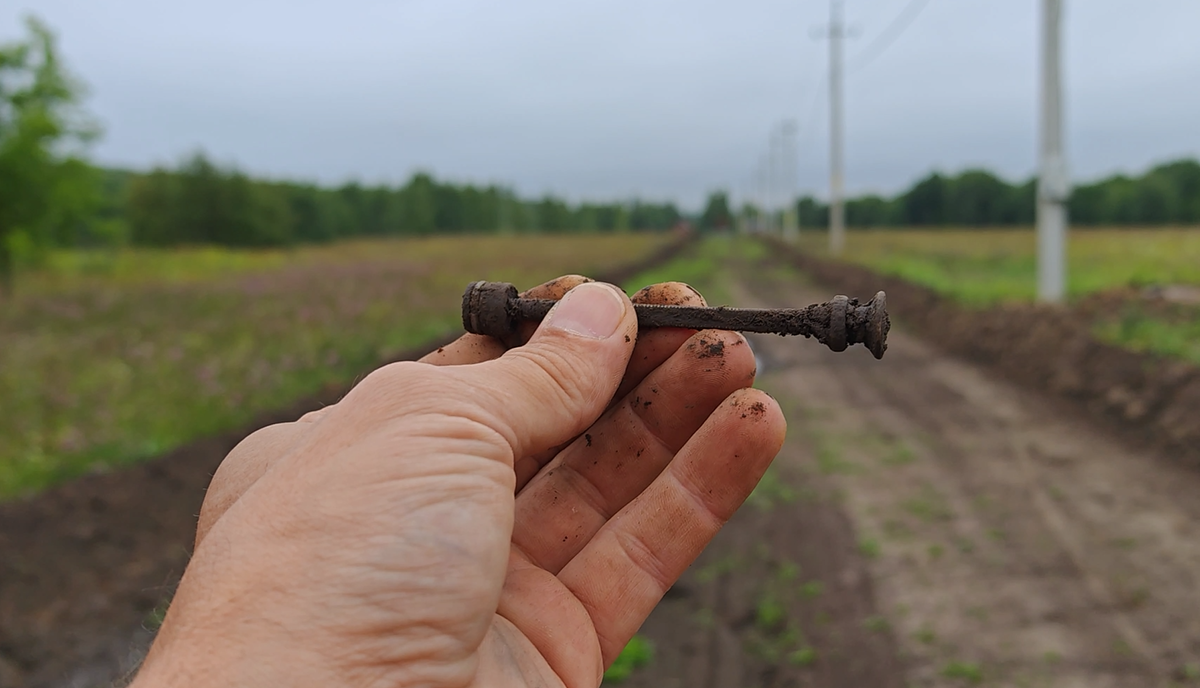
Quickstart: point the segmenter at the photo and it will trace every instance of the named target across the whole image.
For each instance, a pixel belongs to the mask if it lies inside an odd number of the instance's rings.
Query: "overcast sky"
[[[95,154],[101,162],[140,168],[176,161],[197,147],[257,174],[339,183],[355,177],[366,182],[400,182],[418,168],[455,180],[509,183],[523,194],[557,193],[572,199],[668,198],[694,208],[708,189],[746,190],[773,123],[790,116],[800,123],[800,188],[823,195],[828,187],[827,43],[811,36],[828,18],[828,2],[813,0],[344,0],[320,2],[301,0],[15,0],[0,10],[0,40],[21,36],[20,16],[32,12],[56,29],[68,65],[91,86],[89,106],[106,128]],[[853,192],[899,190],[931,170],[984,166],[1011,178],[1030,176],[1035,166],[1038,0],[932,0],[886,52],[847,77],[847,187]],[[1156,161],[1200,153],[1200,2],[1194,0],[1066,0],[1065,63],[1068,156],[1075,180],[1140,169]],[[846,18],[859,34],[845,46],[849,64],[898,16],[911,0],[846,0]]]

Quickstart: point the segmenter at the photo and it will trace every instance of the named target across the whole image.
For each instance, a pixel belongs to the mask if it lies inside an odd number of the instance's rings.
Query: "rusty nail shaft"
[[[867,304],[839,295],[827,302],[796,309],[748,309],[724,307],[704,307],[634,304],[639,328],[674,327],[693,329],[715,329],[812,337],[835,351],[844,351],[849,345],[864,344],[878,360],[887,349],[886,339],[890,324],[886,308],[886,295],[881,290]],[[508,283],[480,281],[468,285],[463,297],[462,314],[464,328],[470,333],[488,335],[507,341],[515,334],[521,321],[541,321],[557,301],[552,300],[519,298],[516,287]]]

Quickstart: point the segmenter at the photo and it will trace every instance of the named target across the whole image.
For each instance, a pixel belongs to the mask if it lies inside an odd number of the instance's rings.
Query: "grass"
[[[903,502],[903,508],[909,513],[924,522],[943,521],[949,520],[954,516],[944,498],[928,485],[924,485],[919,495],[911,497]]]
[[[882,553],[882,547],[878,540],[874,538],[861,538],[858,543],[858,549],[861,555],[869,559],[877,559]]]
[[[931,288],[966,305],[976,307],[1031,302],[1035,297],[1036,273],[1036,238],[1032,229],[948,230],[877,230],[848,232],[845,259],[888,275],[896,276]],[[1068,295],[1073,301],[1098,292],[1158,285],[1200,285],[1200,229],[1092,229],[1071,231],[1068,249]],[[1133,300],[1119,313],[1095,321],[1094,332],[1098,338],[1126,348],[1182,359],[1200,365],[1200,308],[1182,309],[1173,317],[1165,317]],[[825,234],[811,233],[802,239],[802,249],[825,255]]]
[[[1117,317],[1097,322],[1094,333],[1103,340],[1119,344],[1136,351],[1150,352],[1182,359],[1200,365],[1200,308],[1194,317],[1185,319],[1175,318],[1168,320],[1142,310],[1131,304],[1125,307]]]
[[[1036,281],[1035,236],[1031,229],[995,230],[883,230],[848,232],[845,256],[850,261],[927,286],[969,304],[986,305],[1007,301],[1029,301],[1034,298]],[[1200,229],[1100,229],[1072,231],[1069,240],[1068,293],[1075,297],[1118,287],[1160,284],[1200,284]],[[802,247],[823,254],[825,235],[812,233],[804,238]]]
[[[978,664],[958,661],[951,661],[944,666],[941,672],[943,676],[947,678],[960,680],[971,685],[977,685],[983,682],[984,677],[982,668]]]
[[[625,681],[638,669],[651,663],[654,657],[654,647],[650,640],[636,634],[623,649],[611,666],[604,673],[603,682],[607,684],[613,684]]]
[[[0,304],[0,499],[28,493],[92,470],[104,470],[161,453],[199,437],[238,427],[260,413],[312,394],[327,386],[348,384],[388,356],[460,327],[460,296],[466,284],[473,279],[497,279],[528,286],[567,272],[591,273],[639,258],[668,239],[662,235],[632,235],[565,237],[446,237],[414,240],[360,241],[285,251],[185,250],[133,250],[116,253],[63,253],[52,255],[41,271],[23,274],[15,296]]]
[[[646,285],[662,282],[675,281],[687,283],[701,292],[709,306],[731,305],[729,283],[732,278],[727,260],[731,251],[752,252],[766,250],[759,242],[735,241],[732,237],[709,237],[688,249],[681,255],[665,264],[639,273],[622,285],[630,294]]]
[[[798,491],[786,481],[780,474],[780,470],[771,464],[745,502],[762,511],[769,511],[778,506],[794,503],[798,498]]]

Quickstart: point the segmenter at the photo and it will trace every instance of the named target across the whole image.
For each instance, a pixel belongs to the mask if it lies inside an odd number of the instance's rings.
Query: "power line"
[[[870,64],[891,46],[907,29],[925,8],[929,4],[929,0],[911,0],[883,31],[855,57],[848,61],[847,72],[856,72]]]

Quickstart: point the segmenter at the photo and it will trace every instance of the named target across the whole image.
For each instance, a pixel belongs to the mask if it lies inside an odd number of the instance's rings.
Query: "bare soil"
[[[258,418],[244,428],[186,445],[161,457],[121,471],[88,476],[29,498],[0,504],[0,688],[90,688],[107,685],[136,666],[147,649],[157,623],[188,561],[204,491],[221,460],[246,435],[266,425],[294,420],[305,413],[337,401],[348,389],[332,386],[315,396]],[[600,278],[618,283],[674,257],[691,242],[686,237]],[[454,338],[449,334],[420,348],[396,354],[392,360],[415,359]]]
[[[857,346],[841,354],[798,338],[753,337],[764,387],[780,400],[790,421],[789,439],[775,466],[748,502],[650,617],[641,632],[656,644],[655,658],[622,685],[723,687],[998,686],[1126,687],[1188,685],[1200,674],[1200,472],[1160,447],[1180,446],[1161,423],[1187,383],[1147,404],[1147,423],[1128,420],[1128,408],[1083,391],[1104,387],[1089,377],[1063,392],[1038,376],[1057,371],[1052,363],[1015,363],[1012,356],[989,357],[957,336],[960,315],[936,299],[867,274],[818,269],[833,285],[816,289],[781,267],[780,252],[763,264],[742,266],[732,294],[739,305],[777,307],[824,301],[837,290],[862,298],[886,287],[895,325],[882,362]],[[129,664],[148,640],[147,617],[169,594],[187,559],[203,489],[216,465],[244,432],[201,442],[129,471],[86,478],[32,499],[0,506],[0,687],[101,686]],[[984,351],[1055,352],[1035,330],[1054,318],[1009,314],[993,320]],[[254,425],[293,418],[323,400],[308,400]],[[1135,395],[1151,390],[1116,377]],[[1119,369],[1152,371],[1142,359]],[[936,347],[912,335],[932,332]]]
[[[891,314],[943,350],[984,365],[1005,378],[1074,402],[1105,424],[1118,427],[1132,439],[1166,450],[1194,467],[1200,465],[1200,368],[1183,361],[1130,351],[1098,340],[1091,331],[1098,317],[1118,310],[1132,296],[1162,316],[1187,308],[1194,318],[1194,306],[1165,302],[1163,298],[1118,293],[1098,295],[1072,307],[1012,304],[982,310],[961,306],[927,288],[896,277],[880,276],[862,267],[826,261],[777,243],[773,247],[778,255],[811,275],[819,282],[848,294],[864,296],[885,288]]]
[[[841,355],[778,338],[753,341],[768,361],[763,386],[778,395],[790,417],[792,442],[812,447],[816,460],[807,467],[835,485],[862,552],[868,552],[879,612],[893,631],[908,685],[1115,686],[1163,686],[1200,679],[1200,576],[1200,474],[1168,452],[1155,451],[1103,423],[1084,406],[1028,389],[922,342],[902,329],[892,335],[887,356],[879,363],[854,350]],[[823,298],[824,294],[759,270],[746,300],[770,305]]]

